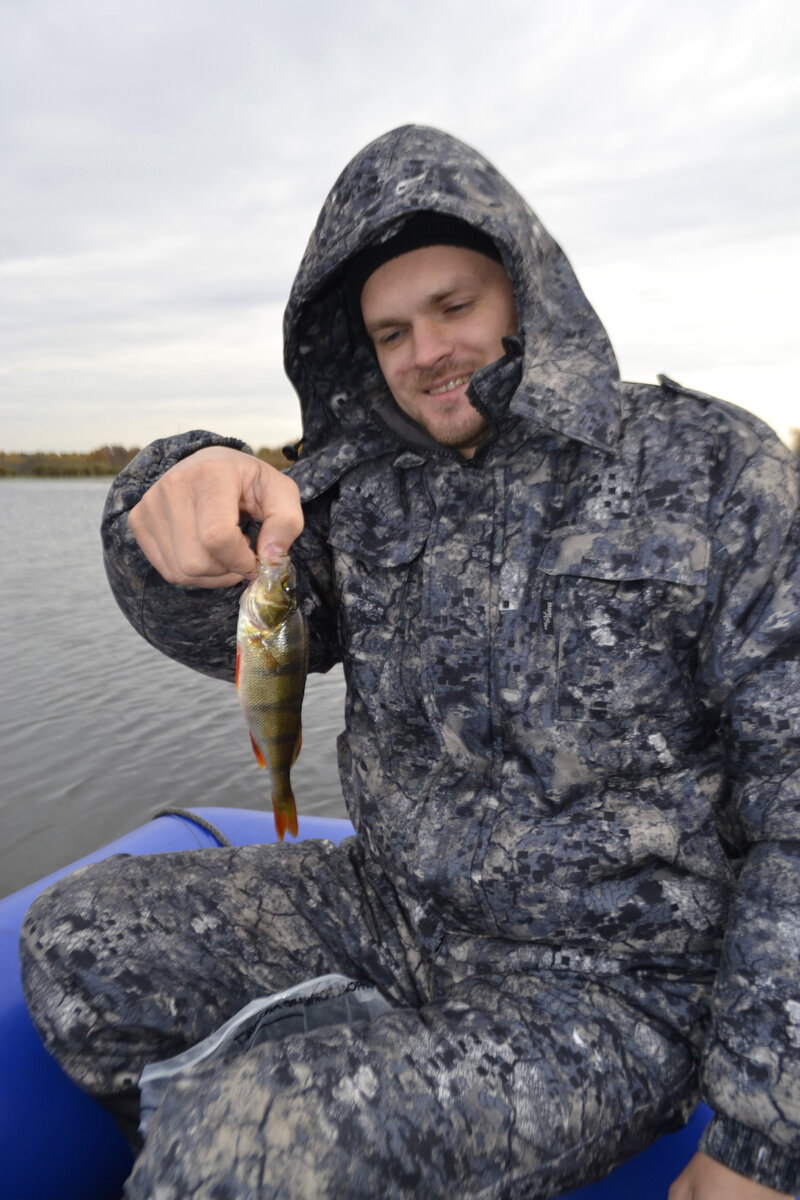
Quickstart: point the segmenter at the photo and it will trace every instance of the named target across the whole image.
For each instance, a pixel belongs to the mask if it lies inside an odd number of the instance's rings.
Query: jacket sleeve
[[[144,639],[171,658],[212,677],[233,681],[235,673],[235,648],[239,598],[245,584],[223,589],[180,587],[166,582],[144,556],[128,526],[128,513],[150,487],[173,465],[206,446],[221,445],[252,453],[244,442],[200,430],[155,442],[141,451],[114,480],[104,510],[101,529],[105,567],[111,590],[125,616]],[[339,658],[335,619],[328,607],[330,578],[329,557],[322,513],[306,513],[306,528],[291,550],[298,571],[302,606],[309,622],[310,670],[326,670]],[[242,521],[243,531],[255,542],[259,526],[255,521]]]
[[[728,750],[729,797],[722,818],[741,859],[726,928],[722,957],[713,994],[711,1024],[702,1067],[703,1096],[715,1111],[700,1148],[735,1171],[781,1191],[800,1191],[800,548],[798,460],[773,437],[762,438],[728,491],[718,524],[714,572],[718,587],[713,621],[701,655],[700,676],[713,708],[719,713]]]

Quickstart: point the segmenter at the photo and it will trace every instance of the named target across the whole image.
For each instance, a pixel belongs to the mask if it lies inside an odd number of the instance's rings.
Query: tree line
[[[44,452],[21,453],[0,451],[0,477],[68,477],[115,476],[139,451],[138,447],[127,448],[119,445],[105,445],[89,452],[79,453],[66,453]],[[290,463],[279,448],[262,447],[256,451],[256,456],[283,471]]]
[[[139,451],[139,447],[127,448],[117,445],[105,445],[87,453],[64,453],[44,452],[20,453],[0,451],[0,477],[64,477],[115,476]],[[290,464],[280,448],[262,447],[256,451],[257,457],[280,470],[284,469]],[[790,430],[789,443],[794,453],[800,455],[800,428],[794,428]]]

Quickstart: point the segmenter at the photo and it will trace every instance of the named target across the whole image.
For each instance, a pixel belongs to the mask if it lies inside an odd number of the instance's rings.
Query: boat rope
[[[154,819],[164,816],[175,816],[192,822],[207,831],[217,842],[220,847],[231,847],[232,843],[221,830],[210,821],[189,809],[178,807],[166,807],[155,813]]]

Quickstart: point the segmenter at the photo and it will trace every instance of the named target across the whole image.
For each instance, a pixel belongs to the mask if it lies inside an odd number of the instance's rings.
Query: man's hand
[[[670,1189],[667,1200],[794,1200],[794,1194],[781,1193],[763,1185],[756,1183],[724,1166],[702,1152],[697,1152]]]
[[[129,526],[146,557],[167,581],[178,585],[214,588],[229,586],[256,575],[256,556],[238,525],[242,512],[262,523],[257,546],[257,557],[273,561],[284,555],[304,526],[298,489],[291,479],[259,459],[229,447],[214,446],[197,451],[168,470],[145,494],[129,515]]]

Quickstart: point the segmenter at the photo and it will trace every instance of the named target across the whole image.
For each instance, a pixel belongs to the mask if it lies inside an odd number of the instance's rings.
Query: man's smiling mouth
[[[450,380],[445,383],[432,388],[427,389],[429,395],[436,396],[444,394],[468,383],[470,375],[463,375]]]

